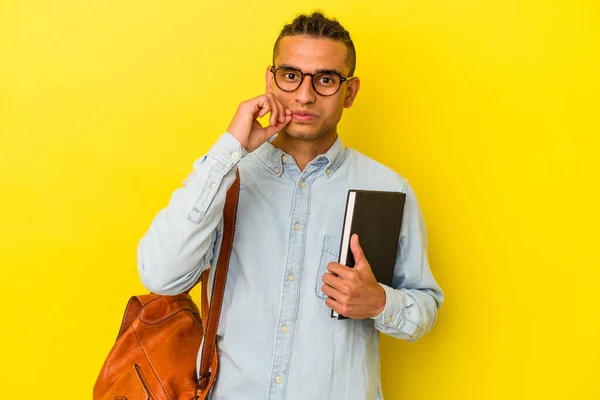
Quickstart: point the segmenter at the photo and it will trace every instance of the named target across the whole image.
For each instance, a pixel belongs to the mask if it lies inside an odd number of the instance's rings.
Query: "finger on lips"
[[[260,112],[258,113],[258,117],[262,117],[269,113],[270,113],[269,122],[270,126],[277,126],[279,129],[286,125],[291,121],[292,117],[292,111],[288,109],[277,99],[270,93],[266,93],[262,98],[262,103]]]

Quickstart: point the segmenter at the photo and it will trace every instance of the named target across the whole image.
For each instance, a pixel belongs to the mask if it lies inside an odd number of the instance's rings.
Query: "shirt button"
[[[327,176],[328,175],[331,173],[331,169],[329,168],[327,168],[325,172],[326,172]]]
[[[280,168],[275,168],[274,171],[276,174],[279,174],[280,170]]]
[[[218,185],[214,182],[213,181],[210,185],[211,189],[215,189],[217,186]]]
[[[288,277],[288,281],[292,282],[296,279],[295,278],[294,274],[290,274]]]
[[[299,231],[301,227],[299,223],[297,223],[294,225],[294,229],[297,231]]]
[[[282,377],[278,375],[278,376],[275,377],[275,382],[277,383],[281,383],[282,381]]]
[[[290,159],[288,157],[284,155],[282,158],[283,162],[286,162]]]
[[[237,152],[233,152],[232,154],[231,152],[231,157],[234,159],[238,159],[239,157],[239,153]]]
[[[391,323],[392,319],[392,318],[390,315],[386,320],[385,322],[388,324]]]
[[[305,181],[303,181],[300,183],[300,187],[302,188],[305,188],[306,184]]]
[[[286,324],[284,324],[281,329],[281,330],[283,333],[287,333],[288,332],[288,328]]]

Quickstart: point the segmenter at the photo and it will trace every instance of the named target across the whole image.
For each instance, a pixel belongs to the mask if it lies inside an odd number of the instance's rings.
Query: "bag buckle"
[[[199,399],[200,398],[199,391],[204,391],[207,387],[210,380],[211,374],[210,370],[209,372],[205,373],[201,373],[196,385],[195,390],[195,399]]]

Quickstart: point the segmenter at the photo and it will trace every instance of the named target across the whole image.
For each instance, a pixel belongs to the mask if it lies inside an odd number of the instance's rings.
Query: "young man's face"
[[[312,76],[305,76],[300,87],[291,93],[281,90],[276,84],[273,74],[267,69],[266,79],[267,91],[272,93],[283,105],[294,113],[292,120],[287,126],[282,129],[283,133],[295,138],[309,140],[336,134],[337,125],[342,115],[343,109],[351,106],[358,91],[360,83],[357,78],[342,83],[337,93],[329,97],[320,96],[312,87]],[[344,43],[327,39],[304,36],[289,36],[281,39],[274,67],[286,66],[294,67],[304,73],[313,73],[324,70],[336,71],[344,78],[348,78],[349,68],[345,62],[347,49]]]

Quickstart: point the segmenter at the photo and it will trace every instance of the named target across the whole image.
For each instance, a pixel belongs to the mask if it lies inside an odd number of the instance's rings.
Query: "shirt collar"
[[[253,152],[271,173],[277,176],[281,176],[285,164],[284,160],[284,156],[289,156],[284,151],[273,146],[271,142],[276,138],[277,134],[275,135]],[[326,178],[331,177],[344,160],[346,155],[346,149],[338,134],[334,143],[325,153],[314,158],[309,164],[320,165],[324,165],[325,175]]]

